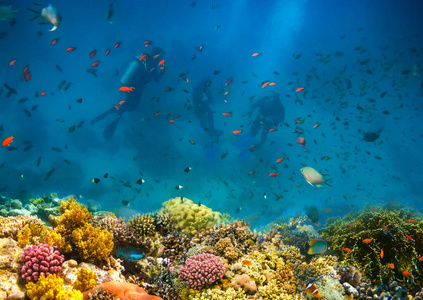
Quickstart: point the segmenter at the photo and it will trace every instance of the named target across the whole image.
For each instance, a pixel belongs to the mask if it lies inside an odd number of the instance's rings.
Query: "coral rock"
[[[257,292],[257,287],[254,282],[255,281],[251,281],[250,277],[246,274],[243,274],[237,278],[233,285],[234,289],[237,290],[240,288],[242,288],[245,292],[249,294],[253,294]]]
[[[123,282],[107,282],[97,286],[91,290],[87,291],[83,293],[84,300],[90,299],[89,295],[101,288],[105,291],[109,292],[109,294],[112,294],[115,298],[119,298],[121,300],[163,300],[162,298],[152,295],[148,295],[146,291],[138,286],[134,284]]]
[[[20,257],[23,251],[18,245],[18,243],[10,238],[2,238],[0,241],[0,299],[24,299],[25,294],[22,290],[24,289],[19,286],[19,270],[21,267]]]

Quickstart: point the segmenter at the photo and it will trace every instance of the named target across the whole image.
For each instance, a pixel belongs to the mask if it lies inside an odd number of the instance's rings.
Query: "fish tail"
[[[48,31],[55,31],[57,28],[57,26],[55,25]]]

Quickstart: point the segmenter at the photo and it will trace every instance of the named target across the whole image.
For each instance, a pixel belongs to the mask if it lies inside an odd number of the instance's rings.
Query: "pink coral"
[[[45,244],[38,245],[34,245],[25,249],[23,255],[22,253],[21,259],[25,265],[21,268],[22,278],[29,282],[34,282],[38,280],[39,276],[43,275],[47,277],[48,275],[53,274],[58,274],[62,271],[61,266],[64,260],[64,256],[52,246]]]
[[[186,281],[189,286],[194,289],[202,289],[206,284],[210,284],[222,278],[225,272],[225,268],[222,262],[219,258],[214,255],[207,253],[203,253],[198,255],[190,257],[186,262],[184,267],[180,268],[178,272],[179,276]]]

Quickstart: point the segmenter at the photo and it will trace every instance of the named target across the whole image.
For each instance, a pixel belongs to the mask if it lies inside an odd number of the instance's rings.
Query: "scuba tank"
[[[136,81],[138,76],[141,74],[141,69],[145,67],[144,66],[142,62],[139,60],[139,56],[134,58],[134,59],[130,64],[128,68],[127,68],[120,81],[124,86],[133,86]]]

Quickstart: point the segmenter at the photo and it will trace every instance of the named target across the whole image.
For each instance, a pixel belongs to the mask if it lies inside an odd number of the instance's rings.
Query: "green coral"
[[[368,279],[380,283],[386,283],[392,279],[404,281],[409,288],[423,285],[423,263],[419,261],[423,248],[423,219],[420,213],[399,206],[395,204],[388,204],[381,207],[367,207],[354,214],[350,214],[342,218],[333,218],[329,220],[325,228],[319,231],[323,238],[330,240],[333,250],[337,252],[342,263],[354,266],[362,272]],[[403,271],[411,272],[411,276],[404,275]],[[371,238],[371,243],[363,241]],[[394,264],[393,269],[387,264]],[[383,249],[383,259],[381,253]]]
[[[176,228],[186,235],[193,236],[198,232],[212,228],[217,224],[226,221],[226,216],[222,216],[222,214],[211,209],[203,205],[194,204],[193,201],[182,197],[171,199],[162,204],[164,213],[168,214],[173,223]]]
[[[72,240],[74,244],[75,244],[80,255],[84,259],[86,259],[91,262],[99,261],[107,259],[112,251],[114,246],[112,234],[105,229],[101,231],[101,228],[95,228],[89,224],[85,224],[84,227],[75,229],[72,233]]]
[[[83,296],[81,292],[77,290],[73,290],[69,291],[64,289],[63,284],[63,279],[55,275],[57,274],[52,274],[47,277],[41,275],[39,279],[36,283],[29,282],[26,286],[27,292],[27,296],[32,300],[82,300]]]
[[[93,288],[96,286],[97,278],[97,277],[96,273],[89,269],[83,268],[82,268],[78,270],[77,274],[77,278],[73,284],[73,289],[78,290],[82,292],[84,292]]]

